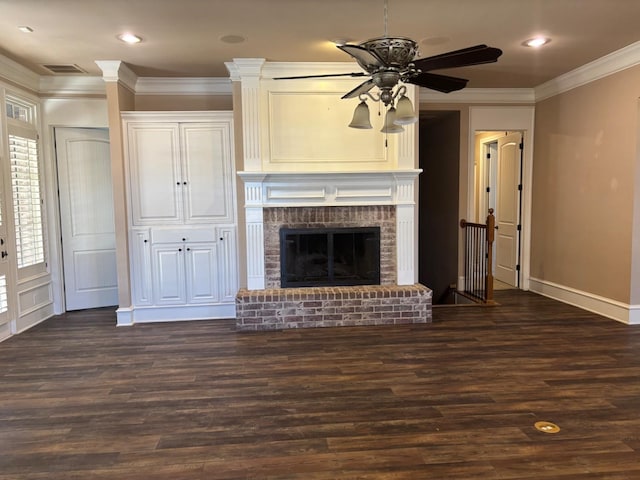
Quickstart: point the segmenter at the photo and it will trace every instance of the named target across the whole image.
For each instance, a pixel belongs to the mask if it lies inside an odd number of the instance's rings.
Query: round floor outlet
[[[539,421],[534,424],[535,428],[539,431],[543,432],[544,433],[554,434],[559,432],[561,428],[557,425],[553,423],[544,421]]]

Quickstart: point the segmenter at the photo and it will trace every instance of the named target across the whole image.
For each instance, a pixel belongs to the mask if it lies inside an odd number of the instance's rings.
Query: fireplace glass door
[[[313,228],[297,229],[281,228],[280,233],[281,287],[372,285],[380,283],[380,227],[358,227],[356,228]]]

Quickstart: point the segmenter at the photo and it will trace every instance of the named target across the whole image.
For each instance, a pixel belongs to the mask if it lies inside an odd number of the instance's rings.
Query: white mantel
[[[264,246],[264,220],[263,207],[295,207],[385,205],[396,205],[396,249],[397,281],[398,285],[410,285],[416,283],[415,258],[416,237],[415,232],[415,181],[421,169],[380,172],[238,172],[245,184],[245,205],[247,252],[247,276],[249,289],[265,289]]]

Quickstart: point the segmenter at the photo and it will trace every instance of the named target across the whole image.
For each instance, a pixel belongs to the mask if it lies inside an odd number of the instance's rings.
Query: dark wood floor
[[[207,479],[482,479],[640,480],[640,327],[630,327],[530,293],[499,290],[497,307],[442,307],[434,309],[433,325],[339,328],[260,333],[235,333],[232,320],[115,327],[114,313],[107,310],[76,312],[52,319],[0,345],[0,479],[154,480]],[[561,426],[558,435],[542,433],[533,428],[536,421],[551,421]]]

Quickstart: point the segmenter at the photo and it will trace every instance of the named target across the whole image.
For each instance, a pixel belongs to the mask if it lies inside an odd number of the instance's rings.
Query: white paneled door
[[[118,305],[114,217],[108,130],[89,128],[56,128],[55,133],[59,188],[66,310],[73,310]]]
[[[519,237],[520,198],[521,166],[521,149],[522,135],[519,131],[501,137],[498,141],[498,157],[496,203],[495,213],[497,229],[495,239],[495,278],[511,286],[518,286],[518,273]]]

